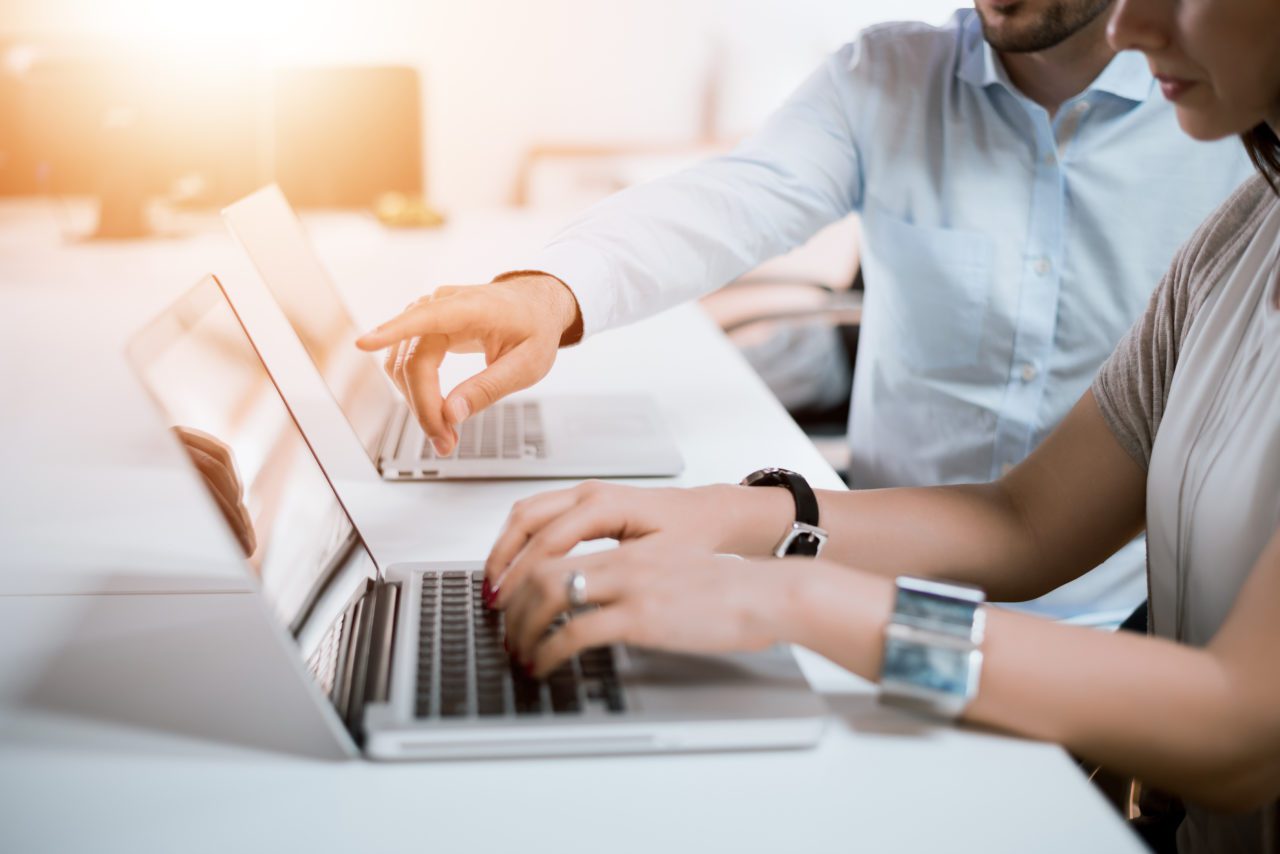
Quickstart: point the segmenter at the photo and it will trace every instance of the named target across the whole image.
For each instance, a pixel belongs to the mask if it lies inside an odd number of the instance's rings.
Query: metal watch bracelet
[[[893,614],[886,628],[880,681],[882,702],[909,708],[946,719],[958,718],[977,694],[983,658],[981,647],[985,629],[984,592],[975,587],[901,575],[897,579]]]

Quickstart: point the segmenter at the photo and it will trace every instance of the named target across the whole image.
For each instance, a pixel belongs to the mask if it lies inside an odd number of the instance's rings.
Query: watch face
[[[930,630],[959,637],[970,637],[975,619],[975,614],[979,606],[977,601],[959,599],[943,595],[935,595],[900,587],[896,594],[894,612],[895,620]]]
[[[972,650],[954,649],[889,637],[885,643],[882,674],[882,681],[901,683],[931,692],[957,697],[965,697],[969,690]]]

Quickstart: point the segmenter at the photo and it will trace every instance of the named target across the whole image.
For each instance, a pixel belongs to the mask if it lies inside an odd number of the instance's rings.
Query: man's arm
[[[451,451],[460,421],[545,376],[566,333],[578,323],[586,334],[639,318],[713,290],[773,256],[800,244],[822,227],[846,215],[860,204],[861,166],[848,118],[851,102],[849,66],[851,50],[831,56],[768,121],[763,129],[733,152],[661,180],[631,188],[591,208],[530,261],[531,274],[473,287],[452,288],[420,301],[358,342],[364,350],[391,348],[387,367],[441,453]],[[438,368],[446,351],[476,348],[478,341],[486,354],[487,368],[460,383],[444,401],[438,386]]]

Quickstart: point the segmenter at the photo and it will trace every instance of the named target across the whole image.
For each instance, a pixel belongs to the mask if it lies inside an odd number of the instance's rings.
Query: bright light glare
[[[76,3],[80,11],[79,26],[100,35],[159,42],[202,40],[268,40],[280,37],[298,23],[305,9],[305,0],[89,0]]]

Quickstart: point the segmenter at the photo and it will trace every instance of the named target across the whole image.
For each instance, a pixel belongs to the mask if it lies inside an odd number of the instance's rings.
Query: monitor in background
[[[269,70],[253,47],[242,41],[210,43],[189,54],[172,49],[150,52],[105,40],[60,38],[0,41],[0,194],[94,195],[101,202],[96,238],[144,238],[157,230],[148,213],[158,197],[179,208],[211,208],[227,204],[276,177],[301,205],[367,208],[386,199],[421,200],[424,186],[420,89],[417,71],[407,66],[324,66]]]
[[[275,74],[275,178],[291,201],[298,207],[367,207],[386,192],[419,198],[424,194],[421,92],[417,73],[413,68],[393,66],[317,67],[284,68]]]
[[[264,145],[264,102],[258,84],[261,74],[251,54],[236,44],[221,45],[208,57],[145,53],[112,42],[67,40],[12,42],[2,49],[7,62],[0,101],[5,129],[0,135],[0,193],[42,193],[97,196],[100,201],[99,223],[94,236],[116,238],[145,237],[154,231],[147,213],[151,200],[163,196],[183,204],[213,206],[231,200],[259,185],[268,172]]]

